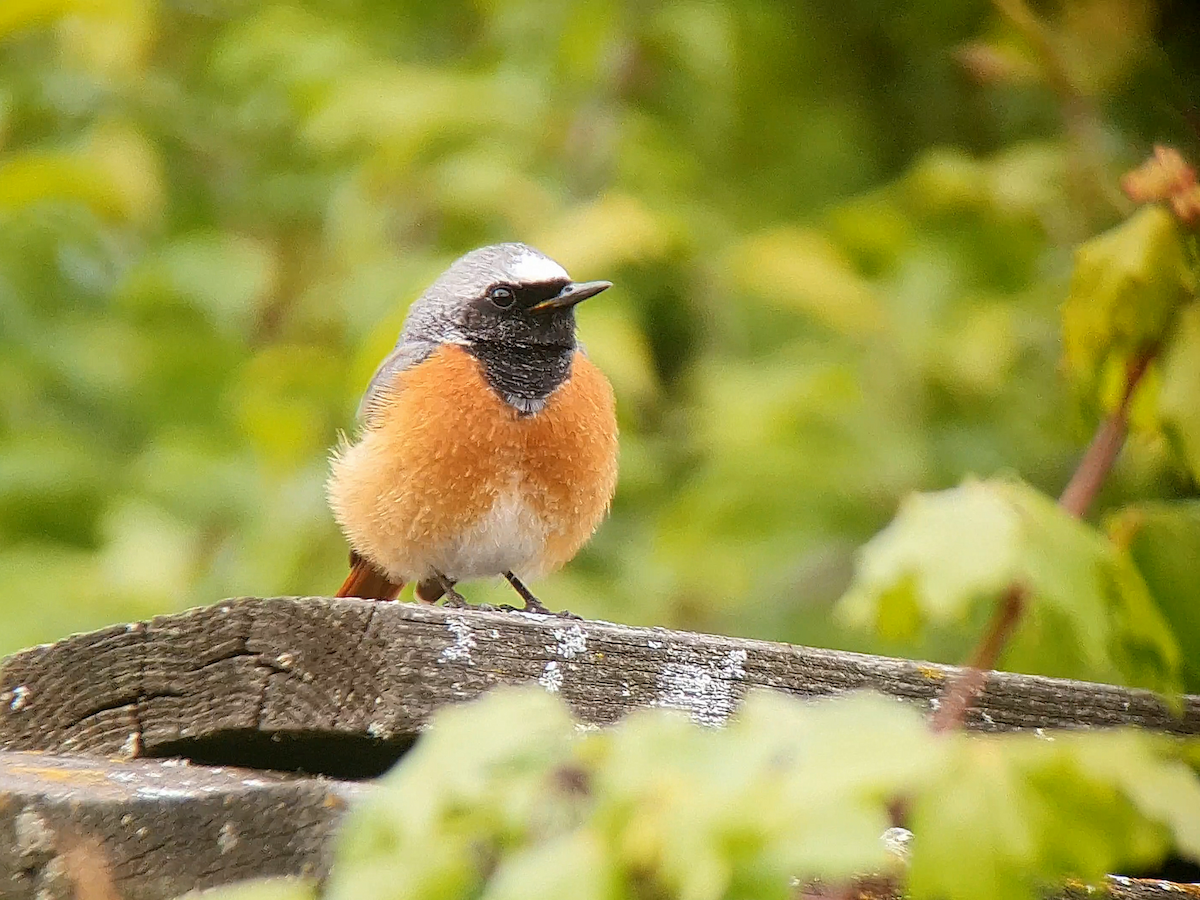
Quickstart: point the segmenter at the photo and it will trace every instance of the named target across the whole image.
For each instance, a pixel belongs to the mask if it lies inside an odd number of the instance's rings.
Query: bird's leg
[[[434,603],[444,595],[444,605],[448,607],[461,608],[470,607],[465,598],[454,589],[455,582],[439,571],[433,569],[433,577],[421,583],[418,588],[423,588],[428,585],[435,590],[428,592],[420,591],[419,596],[428,602]]]
[[[525,602],[525,611],[541,614],[552,615],[551,611],[541,603],[535,595],[514,575],[512,571],[505,571],[504,576]]]

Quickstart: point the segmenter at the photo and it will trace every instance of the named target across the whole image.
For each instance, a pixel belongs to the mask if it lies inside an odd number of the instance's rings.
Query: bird
[[[612,287],[609,281],[573,281],[559,263],[524,243],[510,242],[477,248],[456,259],[410,307],[396,345],[377,368],[359,405],[357,439],[342,438],[331,455],[327,494],[333,515],[350,544],[350,573],[335,596],[393,601],[410,581],[418,602],[468,605],[454,587],[461,581],[503,576],[522,598],[526,612],[550,612],[523,582],[557,570],[577,554],[607,515],[617,484],[618,432],[613,387],[576,339],[575,305]]]

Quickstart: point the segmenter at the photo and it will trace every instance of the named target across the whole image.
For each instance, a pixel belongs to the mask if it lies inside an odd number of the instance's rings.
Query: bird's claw
[[[447,587],[444,594],[443,601],[443,605],[450,608],[463,609],[467,609],[472,608],[471,604],[460,594],[452,587]]]
[[[525,604],[523,611],[541,615],[555,615],[552,611],[543,604],[535,597],[531,595],[524,598]]]

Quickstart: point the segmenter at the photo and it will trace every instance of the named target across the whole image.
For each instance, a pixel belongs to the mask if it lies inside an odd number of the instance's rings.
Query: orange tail
[[[404,586],[404,582],[394,583],[371,563],[352,551],[350,573],[335,596],[340,597],[352,597],[366,599],[395,600]]]

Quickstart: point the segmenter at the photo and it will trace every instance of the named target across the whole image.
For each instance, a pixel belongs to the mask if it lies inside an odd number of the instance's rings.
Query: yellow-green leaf
[[[1180,313],[1177,325],[1161,364],[1162,379],[1159,397],[1159,413],[1163,427],[1195,482],[1200,483],[1200,303],[1191,303]]]
[[[899,625],[959,626],[978,614],[979,604],[993,604],[1012,584],[1024,587],[1026,599],[1023,619],[1004,657],[1012,664],[1050,674],[1130,682],[1161,689],[1176,689],[1180,655],[1176,642],[1127,555],[1086,524],[1071,517],[1048,498],[1016,481],[968,481],[957,489],[909,497],[893,522],[862,548],[853,584],[836,609],[839,615],[850,623],[894,632]]]
[[[1159,205],[1146,206],[1130,219],[1078,247],[1068,300],[1063,308],[1063,342],[1067,363],[1074,377],[1090,389],[1109,357],[1126,357],[1146,351],[1162,341],[1177,309],[1194,296],[1195,281],[1188,267],[1181,235],[1172,214]]]

